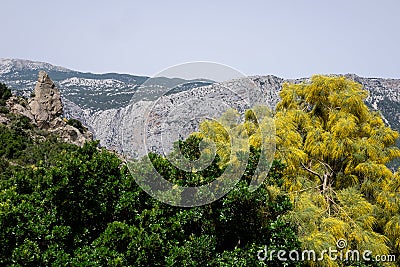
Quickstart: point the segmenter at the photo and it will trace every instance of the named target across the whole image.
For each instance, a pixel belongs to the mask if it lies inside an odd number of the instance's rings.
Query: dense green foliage
[[[0,266],[194,266],[256,266],[261,264],[256,253],[266,245],[271,248],[296,249],[300,247],[294,228],[283,219],[286,212],[293,208],[288,196],[270,193],[267,186],[276,184],[282,177],[284,165],[276,161],[265,185],[254,193],[250,193],[247,186],[258,152],[254,149],[251,163],[241,182],[225,197],[211,204],[193,208],[172,207],[153,199],[137,186],[126,167],[116,155],[98,148],[98,142],[87,143],[82,148],[58,142],[55,137],[40,135],[33,126],[26,123],[24,118],[14,118],[15,127],[1,126],[0,130],[2,146],[0,164],[0,239],[4,242],[0,248]],[[191,173],[179,172],[162,156],[150,155],[156,168],[168,170],[172,182],[197,185],[201,181],[194,179]],[[192,158],[197,156],[200,139],[192,137],[180,144],[185,156]],[[214,165],[199,175],[205,179],[212,179],[222,171],[218,166],[218,157]],[[275,258],[270,262],[271,266],[281,266]]]

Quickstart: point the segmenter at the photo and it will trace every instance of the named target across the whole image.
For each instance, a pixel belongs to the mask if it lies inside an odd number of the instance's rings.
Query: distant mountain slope
[[[355,75],[347,75],[355,81],[360,83],[365,87],[363,88],[367,90],[371,93],[366,102],[372,108],[381,112],[386,122],[394,129],[400,132],[400,80],[398,79],[365,78],[359,77]]]
[[[388,125],[400,132],[400,79],[369,78],[360,77],[354,74],[346,74],[344,76],[357,82],[363,85],[363,88],[369,92],[369,96],[366,100],[366,104],[372,109],[381,112],[381,114]],[[284,79],[271,75],[266,76],[257,76],[251,77],[257,85],[258,84],[265,92],[276,92],[271,94],[271,98],[275,97],[272,103],[276,104],[279,100],[279,92],[283,83],[285,82],[294,83],[300,83],[309,80],[309,78],[291,79]]]
[[[218,85],[206,80],[194,80],[188,81],[180,79],[171,79],[163,77],[151,80],[151,84],[147,84],[146,90],[141,90],[140,93],[135,93],[137,87],[146,81],[149,77],[114,73],[101,74],[83,73],[45,63],[13,59],[0,59],[0,81],[6,83],[16,92],[27,95],[31,93],[36,82],[36,78],[39,70],[45,70],[55,82],[60,89],[63,97],[65,116],[77,118],[87,124],[101,144],[112,149],[121,150],[121,139],[126,131],[122,122],[126,120],[133,122],[140,118],[145,107],[151,104],[160,87],[166,85],[174,89],[167,94],[166,99],[170,99],[165,106],[160,108],[160,116],[164,115],[170,109],[179,104],[176,100],[183,97],[191,97],[199,92],[203,95],[217,99],[227,99],[233,103],[234,99],[223,91],[214,90]],[[380,112],[387,123],[394,129],[400,132],[400,79],[364,78],[351,73],[344,76],[362,84],[370,94],[366,102],[369,107]],[[261,89],[265,94],[270,105],[274,108],[279,99],[279,94],[281,87],[284,82],[300,83],[309,78],[295,79],[284,79],[271,75],[250,77]],[[194,129],[186,129],[187,133]],[[173,86],[185,83],[179,86]]]
[[[57,66],[52,65],[48,63],[17,59],[0,59],[0,81],[4,81],[11,89],[15,93],[26,96],[30,95],[34,88],[39,70],[43,70],[47,72],[54,82],[61,90],[64,98],[74,103],[83,109],[87,109],[93,111],[124,107],[130,102],[135,92],[136,87],[144,83],[149,77],[115,73],[96,74],[80,72]],[[186,80],[175,78],[171,79],[169,78],[162,77],[152,80],[154,85],[144,94],[136,97],[140,99],[151,99],[153,94],[157,92],[157,85],[161,85],[166,84],[171,85],[175,85],[188,82]],[[180,90],[187,90],[196,87],[212,83],[212,81],[203,81],[193,80],[190,85],[182,87]]]
[[[84,109],[96,110],[121,107],[128,103],[133,94],[135,86],[144,82],[149,77],[112,73],[102,74],[84,73],[71,70],[61,67],[54,66],[47,63],[24,60],[12,59],[0,59],[0,80],[5,81],[12,90],[28,97],[32,91],[37,79],[38,71],[42,70],[46,71],[58,87],[61,88],[63,97],[73,102]]]

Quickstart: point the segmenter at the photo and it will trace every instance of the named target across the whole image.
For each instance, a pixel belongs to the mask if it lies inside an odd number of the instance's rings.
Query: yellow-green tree
[[[345,239],[348,245],[342,249],[343,255],[356,249],[361,252],[368,250],[374,255],[400,254],[400,182],[399,173],[394,174],[385,166],[388,162],[400,156],[400,150],[394,145],[399,134],[385,125],[379,113],[370,111],[364,101],[369,96],[361,85],[343,77],[329,77],[317,75],[306,82],[298,84],[284,84],[280,94],[281,100],[277,107],[272,122],[268,109],[259,107],[246,111],[244,123],[234,119],[238,114],[229,110],[219,121],[204,121],[200,127],[200,136],[209,138],[215,142],[222,164],[234,164],[237,159],[229,157],[231,137],[240,138],[243,150],[249,145],[256,148],[265,147],[270,140],[261,133],[276,130],[276,135],[271,142],[276,142],[276,159],[281,160],[286,166],[283,185],[279,188],[275,186],[268,186],[269,194],[280,194],[285,191],[291,198],[294,204],[294,211],[285,219],[298,226],[299,238],[304,249],[316,251],[317,255],[330,248],[336,249],[338,240]],[[353,262],[343,262],[331,259],[326,253],[322,261],[309,261],[310,266],[336,266],[351,265]]]
[[[399,228],[398,214],[386,214],[391,221],[378,220],[377,215],[384,205],[389,205],[400,201],[398,193],[391,192],[384,184],[394,180],[393,173],[384,165],[393,159],[400,156],[400,150],[394,145],[399,134],[385,125],[379,113],[370,111],[364,102],[368,94],[359,84],[343,77],[330,77],[315,75],[310,81],[299,84],[284,84],[280,94],[281,100],[277,107],[275,116],[277,139],[277,156],[288,166],[284,188],[293,197],[296,207],[291,219],[298,224],[302,243],[308,249],[322,250],[335,245],[335,240],[345,238],[353,249],[369,249],[375,254],[389,254],[388,237],[383,234],[391,235],[393,244],[398,246],[399,236],[396,232]],[[335,266],[339,263],[327,260],[322,264]],[[379,227],[384,227],[385,231],[380,231]]]
[[[391,171],[384,165],[400,155],[400,150],[394,145],[399,134],[386,126],[378,113],[370,111],[364,102],[368,92],[363,90],[361,85],[341,77],[334,77],[314,76],[310,83],[294,84],[284,84],[280,95],[282,99],[277,108],[276,116],[279,157],[284,158],[291,170],[300,170],[308,172],[308,178],[315,180],[319,183],[321,193],[328,194],[331,188],[340,189],[355,185],[361,185],[363,193],[370,197],[374,197],[375,183],[384,177],[391,176]]]
[[[377,215],[380,219],[380,225],[382,225],[385,234],[389,240],[389,244],[394,252],[395,252],[397,257],[400,257],[400,168],[392,178],[385,180],[382,184],[381,189],[377,198],[377,202],[380,208]]]

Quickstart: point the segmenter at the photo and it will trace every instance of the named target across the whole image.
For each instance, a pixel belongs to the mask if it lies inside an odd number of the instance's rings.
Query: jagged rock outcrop
[[[63,108],[60,91],[55,87],[55,85],[46,72],[40,71],[36,85],[34,91],[34,96],[29,102],[29,106],[36,122],[39,128],[46,129],[49,127],[50,122],[63,114]]]
[[[7,106],[11,113],[18,114],[20,114],[27,117],[32,121],[35,121],[34,115],[32,113],[30,108],[27,104],[27,101],[23,99],[19,98],[21,97],[11,96],[7,101]]]
[[[10,112],[15,114],[22,115],[29,118],[34,125],[41,129],[57,135],[61,138],[62,141],[82,146],[85,142],[93,139],[93,135],[88,129],[80,129],[68,124],[68,120],[61,117],[63,114],[63,105],[61,99],[61,94],[47,73],[40,70],[33,97],[27,100],[14,96],[7,100],[7,106]]]

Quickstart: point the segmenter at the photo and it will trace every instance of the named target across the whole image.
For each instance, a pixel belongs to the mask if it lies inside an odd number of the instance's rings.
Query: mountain
[[[138,126],[143,123],[143,115],[147,107],[157,103],[156,114],[147,122],[154,126],[151,139],[155,142],[150,150],[161,152],[162,146],[158,140],[162,140],[170,145],[172,141],[185,136],[196,128],[196,122],[192,122],[185,125],[175,125],[171,123],[178,134],[166,136],[159,127],[162,120],[173,110],[178,108],[184,101],[194,98],[214,100],[219,99],[241,110],[245,108],[246,104],[220,88],[227,86],[241,87],[240,81],[229,81],[219,84],[206,80],[193,80],[173,79],[162,77],[148,80],[149,77],[115,73],[97,74],[79,72],[45,63],[13,59],[0,59],[0,81],[6,83],[13,91],[26,96],[31,93],[36,81],[39,70],[45,70],[62,92],[65,116],[76,118],[85,123],[104,147],[122,152],[127,144],[127,138],[132,146],[129,152],[137,156],[147,153],[143,149],[141,141],[142,129]],[[360,77],[354,74],[343,75],[361,84],[370,94],[366,101],[369,107],[380,112],[386,123],[400,132],[400,79],[368,78]],[[270,75],[249,77],[262,91],[267,102],[273,109],[279,100],[279,92],[284,82],[298,83],[306,81],[310,78],[292,79],[285,79]],[[162,101],[155,101],[161,90],[166,88],[171,88],[169,92],[162,97]],[[196,106],[197,109],[205,109],[204,114],[216,107]],[[217,109],[216,114],[222,111]]]
[[[0,80],[5,82],[13,92],[28,98],[32,92],[36,82],[39,70],[45,71],[51,78],[57,86],[61,89],[63,98],[77,105],[83,110],[96,111],[124,107],[130,102],[135,93],[137,87],[145,82],[150,77],[125,74],[111,73],[99,74],[79,72],[62,67],[52,65],[48,63],[17,59],[0,59]],[[180,90],[187,90],[197,86],[207,85],[213,82],[208,80],[193,80],[189,81],[177,78],[172,78],[160,77],[152,80],[152,84],[148,84],[148,89],[145,94],[136,97],[140,99],[152,99],[152,96],[157,93],[157,86],[162,85],[175,86],[183,83],[188,85],[181,86]]]

